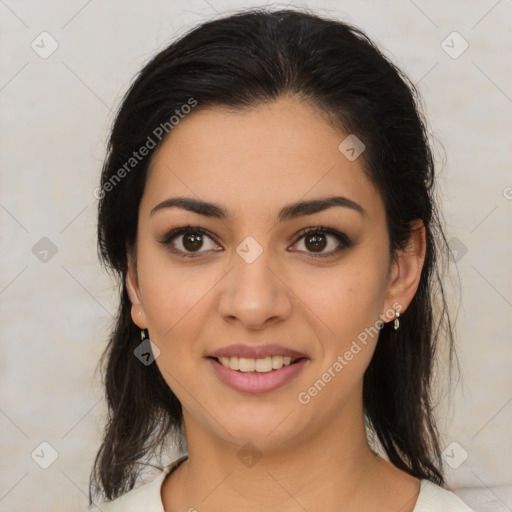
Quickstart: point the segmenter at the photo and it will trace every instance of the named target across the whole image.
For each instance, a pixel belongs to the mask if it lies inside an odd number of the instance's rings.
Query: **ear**
[[[127,272],[125,280],[128,295],[132,304],[131,311],[131,316],[134,323],[142,329],[147,328],[147,321],[142,301],[140,295],[136,266],[136,260],[131,249],[127,249]]]
[[[408,244],[404,249],[399,251],[392,265],[391,273],[385,305],[387,313],[397,310],[402,313],[406,310],[413,298],[417,290],[419,284],[426,253],[426,236],[425,227],[421,219],[417,219],[411,222],[412,232]],[[385,319],[390,322],[394,317]]]

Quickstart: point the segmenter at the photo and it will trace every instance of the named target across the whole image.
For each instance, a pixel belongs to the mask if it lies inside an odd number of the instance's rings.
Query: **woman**
[[[430,512],[471,510],[444,486],[440,445],[431,406],[431,374],[442,325],[451,349],[452,333],[443,293],[434,294],[439,280],[439,257],[447,248],[434,199],[434,164],[415,88],[360,30],[344,23],[293,10],[251,10],[203,24],[169,46],[145,66],[126,95],[115,122],[99,190],[99,251],[103,262],[119,278],[121,297],[119,313],[105,355],[109,423],[91,475],[90,503],[94,484],[108,502],[98,507],[104,511],[269,511],[316,510]],[[164,467],[157,479],[133,489],[142,468],[153,455],[162,456],[170,439],[187,453]]]

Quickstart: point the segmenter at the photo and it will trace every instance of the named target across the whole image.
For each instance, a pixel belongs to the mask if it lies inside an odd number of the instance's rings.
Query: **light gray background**
[[[0,425],[1,431],[0,510],[85,511],[89,472],[100,441],[104,411],[99,378],[93,374],[117,305],[113,287],[96,260],[96,200],[92,194],[98,180],[109,127],[121,97],[136,72],[157,50],[195,24],[233,9],[265,4],[221,0],[163,1],[30,1],[0,0],[1,51],[0,56],[0,238],[0,319],[2,327],[0,367]],[[512,80],[510,71],[512,2],[508,0],[456,1],[317,1],[298,4],[353,22],[368,32],[418,84],[424,98],[431,129],[436,135],[437,160],[442,168],[440,182],[448,238],[457,250],[457,266],[462,283],[461,304],[451,293],[452,309],[460,311],[457,322],[461,378],[449,414],[443,413],[443,447],[452,466],[468,457],[456,470],[447,466],[451,486],[484,511],[483,501],[495,500],[494,510],[512,510],[511,482],[512,356],[512,176],[510,171]],[[53,54],[44,59],[30,45],[42,53],[51,49],[51,40],[40,33],[46,30],[59,45]],[[464,44],[455,31],[470,45],[457,59],[445,52],[459,53]],[[46,470],[38,465],[51,462],[52,449],[59,455]],[[481,489],[479,496],[466,493],[468,487]],[[48,238],[58,251],[45,253],[49,245]]]

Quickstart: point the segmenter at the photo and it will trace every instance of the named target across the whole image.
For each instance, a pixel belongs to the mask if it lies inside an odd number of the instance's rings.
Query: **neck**
[[[342,412],[319,431],[304,432],[294,440],[272,443],[267,439],[256,440],[248,446],[246,440],[236,443],[219,437],[204,429],[204,425],[196,423],[185,415],[185,426],[189,457],[162,488],[162,497],[166,511],[189,510],[209,511],[230,510],[281,512],[324,509],[337,510],[342,502],[346,511],[370,509],[389,510],[382,507],[391,486],[393,496],[389,494],[390,510],[412,511],[419,488],[419,483],[376,455],[368,445],[362,412],[355,414],[348,403]]]

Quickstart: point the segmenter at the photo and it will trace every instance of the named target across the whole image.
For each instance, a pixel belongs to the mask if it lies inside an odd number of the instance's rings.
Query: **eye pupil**
[[[203,244],[202,235],[200,234],[189,232],[188,234],[184,235],[182,243],[186,250],[190,250],[193,251],[201,248]]]
[[[308,242],[313,244],[312,247],[313,252],[320,252],[325,248],[326,244],[325,235],[321,234],[309,234],[305,239],[305,243],[307,247],[308,243]]]

